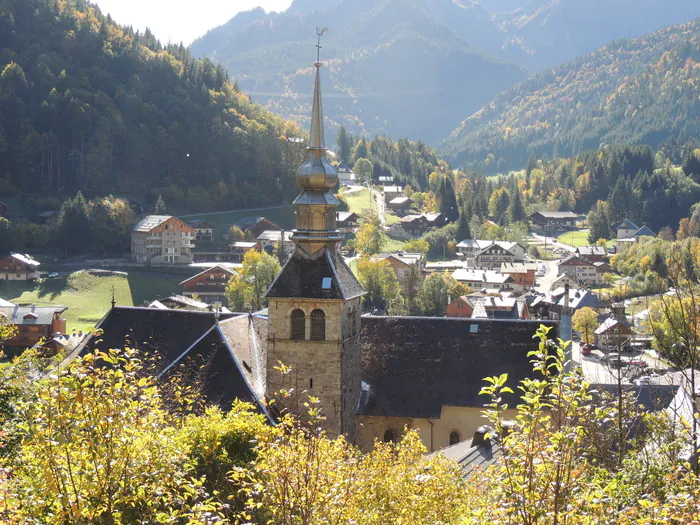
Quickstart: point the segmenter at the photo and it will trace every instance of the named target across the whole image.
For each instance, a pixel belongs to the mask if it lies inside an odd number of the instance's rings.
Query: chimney
[[[493,430],[487,426],[480,426],[475,433],[472,442],[472,447],[479,447],[491,448],[491,439],[485,436]]]

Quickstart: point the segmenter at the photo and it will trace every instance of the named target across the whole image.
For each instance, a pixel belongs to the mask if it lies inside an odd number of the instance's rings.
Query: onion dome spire
[[[314,65],[316,69],[310,130],[310,142],[307,148],[307,159],[297,171],[297,183],[302,189],[321,190],[330,190],[338,183],[337,173],[334,167],[327,161],[324,131],[324,123],[320,74],[320,69],[323,65],[320,61],[320,38],[326,32],[328,28],[317,29],[318,42],[317,46],[317,60]]]

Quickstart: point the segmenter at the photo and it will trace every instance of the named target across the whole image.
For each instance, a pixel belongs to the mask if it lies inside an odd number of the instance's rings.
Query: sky
[[[109,13],[116,22],[123,25],[130,25],[142,31],[148,26],[161,42],[181,43],[188,45],[194,40],[211,29],[225,23],[237,13],[261,6],[267,11],[282,11],[289,7],[291,0],[131,0],[93,0],[104,14]]]

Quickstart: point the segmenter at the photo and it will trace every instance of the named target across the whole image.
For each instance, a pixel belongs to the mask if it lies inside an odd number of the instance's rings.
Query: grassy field
[[[17,304],[27,304],[46,305],[55,304],[69,307],[65,314],[68,330],[87,330],[93,327],[110,308],[113,286],[117,306],[142,305],[144,301],[152,301],[158,296],[165,297],[178,291],[180,283],[185,277],[167,277],[153,273],[130,274],[126,276],[97,276],[81,271],[68,276],[49,279],[37,284],[19,281],[0,281],[0,296]]]
[[[362,190],[344,194],[345,199],[347,200],[349,211],[353,212],[362,217],[368,214],[370,207],[369,189],[363,188]],[[372,202],[372,209],[376,210],[376,202]]]
[[[588,230],[580,230],[564,233],[557,238],[558,243],[569,245],[575,247],[583,246],[587,246],[591,243],[588,242]]]
[[[220,240],[221,234],[227,234],[230,226],[242,218],[248,216],[262,216],[266,218],[286,230],[292,230],[295,226],[295,221],[294,208],[291,204],[286,206],[261,209],[230,211],[225,212],[181,215],[177,217],[186,222],[194,220],[205,220],[211,222],[214,226],[214,236]]]

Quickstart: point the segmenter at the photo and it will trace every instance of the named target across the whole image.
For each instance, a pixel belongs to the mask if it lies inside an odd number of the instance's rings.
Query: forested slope
[[[643,37],[614,42],[594,53],[533,77],[503,92],[490,103],[466,119],[441,146],[440,152],[457,165],[478,167],[490,171],[523,167],[530,154],[567,156],[608,143],[629,144],[642,143],[656,145],[668,139],[684,142],[700,134],[700,19],[687,24],[669,27]]]
[[[300,135],[300,129],[254,104],[231,84],[224,69],[206,60],[193,59],[183,46],[161,46],[150,33],[140,34],[119,26],[84,1],[55,0],[0,0],[0,198],[18,192],[52,191],[67,194],[81,188],[87,195],[126,192],[131,195],[162,194],[171,207],[195,210],[279,202],[295,192],[291,168],[298,161],[282,135]]]

